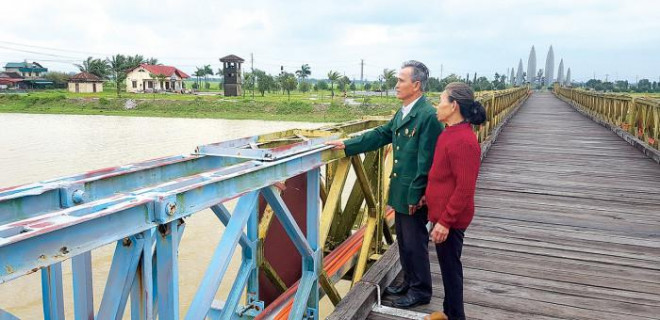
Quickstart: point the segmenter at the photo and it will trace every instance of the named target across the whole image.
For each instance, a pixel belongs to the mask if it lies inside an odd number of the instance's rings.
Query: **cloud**
[[[211,64],[215,70],[219,67],[218,58],[231,53],[247,58],[253,53],[256,67],[274,73],[279,72],[280,66],[291,72],[304,63],[311,64],[313,77],[321,77],[331,69],[359,79],[361,59],[365,59],[366,78],[376,79],[384,68],[397,68],[403,60],[417,59],[426,63],[434,76],[456,73],[462,75],[475,72],[491,77],[496,72],[503,73],[521,58],[525,61],[530,47],[536,45],[539,61],[544,61],[548,46],[553,44],[557,60],[563,58],[572,71],[574,79],[588,79],[595,71],[600,74],[618,74],[620,78],[633,79],[637,76],[655,79],[660,75],[660,66],[652,56],[660,50],[660,5],[648,0],[627,2],[606,0],[498,1],[475,0],[411,1],[368,0],[306,1],[195,1],[183,4],[179,1],[83,1],[62,0],[56,1],[24,1],[12,3],[11,11],[30,14],[5,14],[0,36],[0,62],[28,59],[46,61],[52,70],[76,71],[72,63],[88,56],[102,57],[118,53],[152,56],[190,72],[197,66]],[[37,46],[43,48],[28,48],[6,42]],[[39,54],[22,52],[18,49],[43,52]]]

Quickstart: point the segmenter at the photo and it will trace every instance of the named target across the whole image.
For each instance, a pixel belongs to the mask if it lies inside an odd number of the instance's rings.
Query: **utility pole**
[[[440,75],[439,81],[440,80],[444,79],[443,78],[443,64],[441,64]]]
[[[254,62],[253,53],[251,53],[251,72],[252,90],[252,97],[254,100],[254,93],[255,89],[256,81],[254,73]]]
[[[608,81],[609,74],[605,74],[605,82],[609,82]]]
[[[361,71],[360,80],[362,84],[363,81],[363,77],[364,63],[364,59],[361,59]]]

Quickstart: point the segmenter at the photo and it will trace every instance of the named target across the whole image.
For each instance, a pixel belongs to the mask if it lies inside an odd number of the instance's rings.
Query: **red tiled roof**
[[[24,81],[24,79],[8,78],[0,78],[0,84],[13,84],[18,83]]]
[[[171,66],[157,65],[142,64],[139,66],[145,69],[151,73],[156,75],[160,75],[161,74],[170,77],[174,74],[181,78],[187,78],[191,77],[182,71],[176,68]]]
[[[0,72],[0,78],[8,78],[19,79],[23,79],[23,78],[19,73],[15,72]]]
[[[86,82],[84,81],[93,82],[102,82],[103,80],[97,76],[93,74],[86,72],[82,72],[72,76],[69,80],[69,81],[78,82]]]

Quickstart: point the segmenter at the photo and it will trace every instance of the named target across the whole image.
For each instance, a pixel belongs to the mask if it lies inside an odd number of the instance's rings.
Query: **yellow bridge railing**
[[[621,128],[650,146],[656,150],[660,150],[660,100],[644,97],[633,97],[628,95],[591,92],[579,89],[560,87],[555,87],[555,91],[558,95],[575,103],[586,110],[594,116],[610,124]]]

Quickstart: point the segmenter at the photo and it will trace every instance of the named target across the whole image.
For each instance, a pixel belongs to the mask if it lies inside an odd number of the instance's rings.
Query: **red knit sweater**
[[[435,223],[439,223],[448,228],[464,229],[468,227],[474,215],[474,197],[480,162],[480,147],[469,123],[464,123],[444,128],[437,141],[432,165],[428,177],[428,182],[426,190],[426,199],[429,210],[429,220]]]

